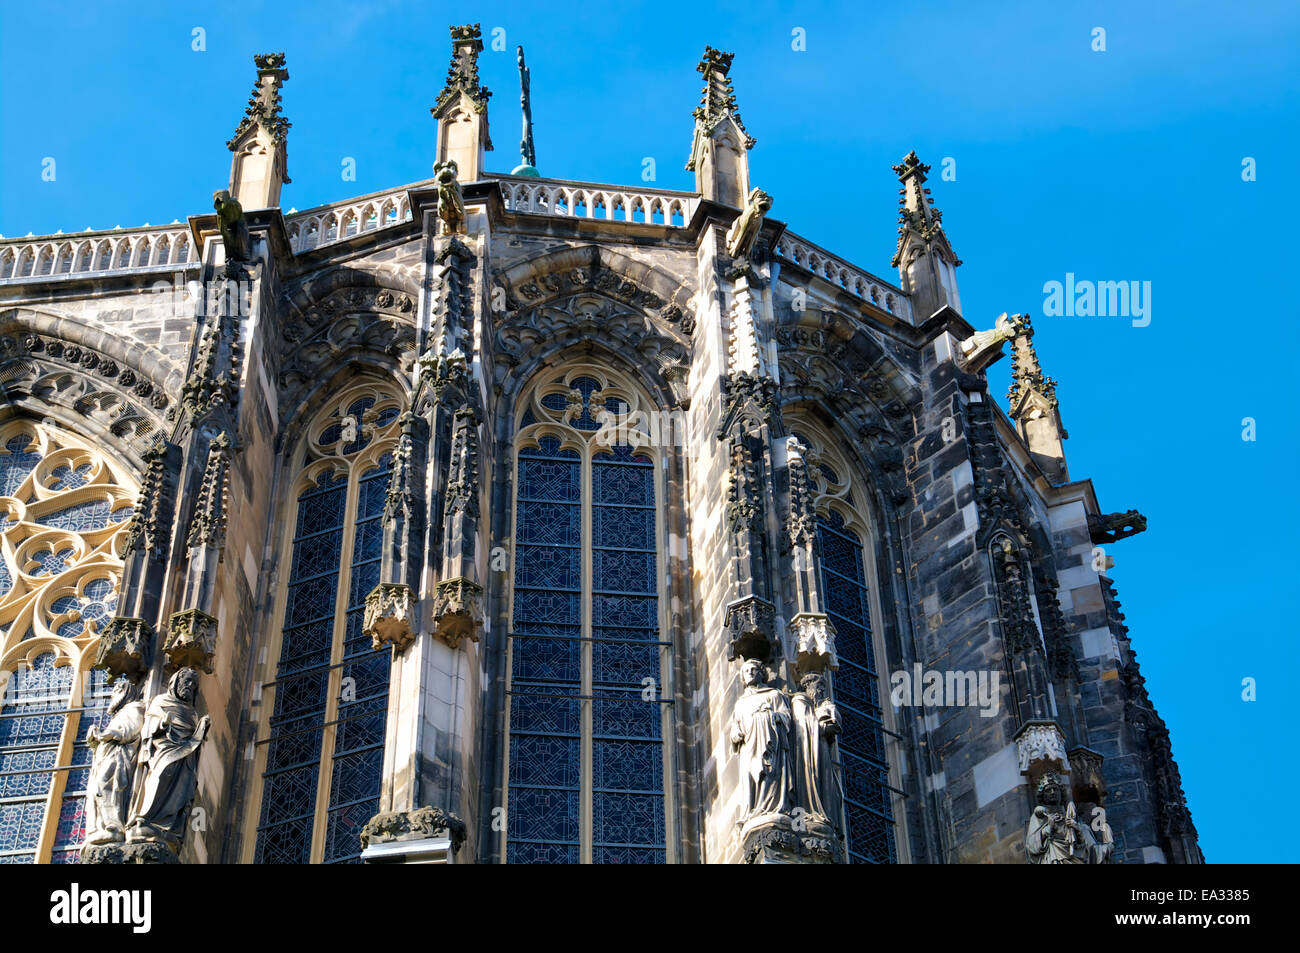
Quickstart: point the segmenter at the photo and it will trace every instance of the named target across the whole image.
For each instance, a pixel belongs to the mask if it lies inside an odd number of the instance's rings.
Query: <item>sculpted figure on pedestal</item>
[[[155,696],[150,702],[144,719],[131,826],[127,836],[129,841],[165,842],[173,851],[178,851],[184,836],[184,827],[189,805],[196,787],[198,751],[207,734],[210,724],[208,716],[199,717],[194,705],[198,687],[198,673],[185,667],[173,676],[166,692]]]
[[[824,675],[810,672],[801,679],[801,691],[791,696],[794,731],[794,752],[796,763],[796,804],[807,813],[811,827],[822,823],[838,829],[842,808],[842,791],[839,776],[835,769],[833,745],[840,729],[836,707],[827,699]]]
[[[1038,805],[1034,809],[1028,824],[1025,843],[1029,862],[1035,864],[1077,864],[1100,863],[1101,852],[1089,826],[1078,822],[1073,800],[1067,801],[1067,787],[1059,776],[1049,771],[1040,780],[1037,790]]]
[[[87,734],[87,741],[93,752],[87,797],[85,801],[86,845],[92,845],[122,842],[125,838],[133,780],[144,714],[139,687],[124,677],[119,677],[113,689],[109,707],[109,721],[101,731],[92,725]]]
[[[438,216],[444,226],[444,234],[456,234],[464,231],[465,219],[465,208],[460,184],[457,179],[458,171],[457,162],[449,159],[436,165],[434,169],[438,195]]]
[[[789,700],[783,692],[768,685],[766,669],[762,662],[750,658],[744,662],[741,672],[746,688],[736,704],[731,731],[731,743],[740,753],[740,777],[744,794],[742,823],[747,824],[769,816],[788,815],[794,806],[794,767],[791,746],[792,713]]]

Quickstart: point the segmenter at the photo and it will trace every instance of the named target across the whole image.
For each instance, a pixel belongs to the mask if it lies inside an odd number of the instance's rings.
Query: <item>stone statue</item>
[[[144,714],[139,687],[124,677],[119,677],[113,688],[108,711],[109,719],[102,731],[92,725],[87,734],[87,742],[93,752],[87,795],[85,802],[86,845],[124,842],[129,813],[132,786]]]
[[[726,250],[729,256],[738,261],[748,261],[760,232],[765,215],[772,205],[772,199],[762,189],[754,188],[750,192],[745,208],[729,229],[726,236]]]
[[[1106,818],[1106,811],[1101,806],[1085,802],[1079,813],[1084,820],[1092,834],[1095,844],[1095,849],[1088,862],[1098,864],[1105,864],[1110,863],[1114,852],[1114,842],[1112,830]]]
[[[960,342],[959,346],[962,362],[968,366],[982,367],[986,358],[999,351],[1002,343],[1015,337],[1018,332],[1015,318],[1011,318],[1005,311],[996,319],[994,329],[986,331],[979,331]]]
[[[1078,822],[1073,801],[1066,801],[1066,786],[1060,777],[1053,772],[1046,772],[1037,786],[1037,804],[1029,821],[1025,842],[1029,862],[1035,864],[1083,864],[1100,862],[1098,846],[1089,827]]]
[[[214,193],[213,198],[226,256],[227,262],[247,261],[251,254],[251,238],[241,205],[226,189]]]
[[[198,688],[198,672],[184,667],[172,677],[167,691],[156,696],[150,701],[144,721],[133,805],[133,819],[127,835],[128,842],[147,841],[166,843],[173,851],[179,851],[189,804],[193,797],[197,780],[197,753],[211,725],[208,716],[199,717],[194,705]]]
[[[839,774],[835,771],[833,745],[840,731],[836,708],[826,696],[824,676],[819,673],[808,673],[801,680],[801,691],[790,697],[793,716],[793,748],[795,759],[796,804],[807,813],[810,828],[822,822],[837,830],[841,822],[843,797]]]
[[[443,222],[445,234],[456,234],[464,231],[466,214],[461,188],[457,178],[458,170],[455,160],[446,160],[435,165],[434,169],[438,195],[438,217]]]
[[[768,685],[766,669],[762,662],[750,658],[744,662],[741,672],[746,689],[736,703],[731,731],[731,743],[740,753],[740,783],[744,792],[744,825],[789,814],[794,805],[794,767],[791,746],[792,711],[788,698],[783,692]]]

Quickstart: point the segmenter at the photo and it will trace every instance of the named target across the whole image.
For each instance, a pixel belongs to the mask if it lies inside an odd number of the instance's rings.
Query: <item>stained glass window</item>
[[[579,435],[586,452],[563,445],[553,426],[523,440],[518,453],[513,605],[510,656],[508,797],[505,858],[509,863],[665,863],[667,859],[663,679],[666,645],[660,631],[653,457],[626,446],[605,447],[588,439],[601,428],[596,411],[614,402],[626,406],[628,397],[610,397],[595,377],[577,376],[563,389],[547,389],[520,416],[526,427],[544,418]]]
[[[319,473],[297,499],[279,657],[272,686],[274,697],[268,727],[260,813],[253,859],[259,863],[358,863],[361,829],[378,811],[386,722],[391,650],[376,652],[362,630],[365,598],[378,582],[383,533],[382,512],[392,468],[391,452],[400,411],[393,397],[372,393],[348,398],[313,432],[312,446],[335,464]]]
[[[834,693],[842,729],[837,745],[845,794],[845,818],[850,862],[858,863],[896,863],[896,848],[880,692],[880,680],[875,663],[862,542],[837,511],[819,517],[822,587],[828,603],[827,611],[835,627],[839,667],[834,676]]]
[[[109,690],[104,672],[88,668],[96,652],[99,633],[116,610],[122,565],[117,555],[121,534],[127,531],[137,490],[125,473],[99,449],[47,423],[11,418],[0,424],[0,582],[0,654],[14,660],[0,672],[0,863],[77,863],[84,836],[84,802],[91,752],[86,742],[89,727],[106,723]]]

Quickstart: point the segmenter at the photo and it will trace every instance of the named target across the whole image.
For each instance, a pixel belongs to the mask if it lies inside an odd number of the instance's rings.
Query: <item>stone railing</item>
[[[692,193],[657,190],[630,190],[623,187],[528,177],[492,176],[499,181],[506,208],[514,212],[663,225],[669,227],[684,227],[690,222],[700,198]]]
[[[913,319],[910,298],[898,288],[843,260],[787,231],[778,241],[775,253],[778,257],[807,270],[856,297],[910,323]]]
[[[294,211],[285,214],[285,221],[292,250],[297,254],[362,234],[410,221],[412,216],[408,187],[298,212]]]
[[[0,240],[0,280],[14,280],[65,275],[83,275],[181,265],[197,260],[189,230],[178,223],[169,226],[140,228]]]

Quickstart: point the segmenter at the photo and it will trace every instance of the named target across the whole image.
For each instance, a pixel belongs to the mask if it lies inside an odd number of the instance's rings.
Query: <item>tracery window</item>
[[[0,863],[77,863],[85,831],[83,807],[91,754],[85,739],[92,724],[102,728],[107,719],[108,688],[104,672],[92,669],[99,632],[116,609],[122,566],[117,553],[132,516],[138,488],[128,473],[94,446],[52,424],[17,418],[0,423]]]
[[[579,365],[548,374],[525,392],[517,410],[513,603],[509,647],[506,860],[511,863],[663,863],[672,859],[668,795],[670,705],[668,646],[661,620],[657,450],[648,446],[648,405],[634,386],[602,367]]]
[[[391,650],[376,652],[362,631],[365,597],[379,581],[383,511],[403,402],[396,390],[379,384],[362,384],[348,389],[316,418],[308,433],[285,525],[291,527],[282,561],[281,625],[274,681],[265,686],[274,696],[258,745],[262,787],[254,859],[258,863],[358,862],[361,829],[378,811],[383,755]]]
[[[835,628],[839,667],[833,676],[834,695],[842,730],[836,746],[844,789],[844,819],[850,863],[893,863],[898,862],[889,758],[881,696],[881,676],[876,661],[864,539],[870,538],[859,508],[861,491],[851,485],[849,465],[823,442],[798,433],[799,440],[811,449],[810,457],[816,464],[818,529],[821,587],[827,602],[826,610]]]

